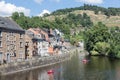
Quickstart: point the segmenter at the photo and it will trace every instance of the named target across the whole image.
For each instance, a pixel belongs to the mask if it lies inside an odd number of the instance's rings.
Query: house
[[[29,51],[29,54],[32,53],[31,55],[33,55],[30,57],[35,56],[44,56],[46,52],[47,54],[48,52],[48,46],[49,42],[45,40],[48,40],[48,36],[46,39],[47,34],[44,33],[44,34],[40,32],[41,31],[37,28],[31,28],[27,30],[26,41],[26,45],[27,43],[26,50],[27,51],[26,55]],[[28,37],[30,38],[27,38]],[[29,46],[31,47],[28,47]]]
[[[3,61],[6,62],[10,62],[18,60],[22,60],[25,59],[25,49],[24,45],[25,43],[24,39],[25,31],[11,19],[9,18],[0,17],[0,62],[3,63]]]
[[[27,29],[29,30],[26,30],[25,39],[25,44],[26,42],[25,47],[25,55],[26,53],[25,58],[27,59],[37,56],[41,55],[40,54],[40,50],[41,44],[43,40],[42,38],[41,40],[40,34],[31,29]]]
[[[55,38],[57,41],[57,43],[63,40],[63,36],[64,34],[60,31],[58,29],[54,29],[54,32]],[[58,43],[58,45],[59,45],[59,44]]]
[[[32,53],[34,49],[33,48],[33,44],[34,44],[32,40],[32,39],[34,35],[31,31],[26,30],[25,33],[25,59],[29,59],[32,58],[33,54],[34,53]]]
[[[42,36],[39,36],[46,41],[50,42],[49,41],[49,37],[48,33],[45,29],[37,28],[31,28],[28,30],[32,30],[33,31],[34,29],[34,32],[38,33]]]
[[[54,33],[52,29],[48,29],[44,28],[40,30],[43,31],[42,34],[43,32],[47,34],[48,36],[47,35],[48,39],[47,37],[48,40],[46,40],[48,43],[46,47],[47,48],[47,52],[46,53],[50,54],[48,55],[53,55],[54,51],[54,47],[53,47],[55,39],[54,41]],[[44,43],[43,42],[43,44],[44,44]]]
[[[53,53],[53,46],[51,40],[52,42],[51,37],[53,37],[51,30],[52,32],[52,30],[45,29],[37,28],[29,28],[31,29],[27,29],[32,32],[33,32],[33,33],[41,38],[41,40],[38,40],[37,44],[38,48],[38,54],[42,56],[45,56]]]

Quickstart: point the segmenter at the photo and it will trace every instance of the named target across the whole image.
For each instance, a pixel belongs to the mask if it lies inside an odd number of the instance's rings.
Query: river
[[[30,71],[22,72],[15,74],[8,75],[4,76],[1,76],[0,80],[120,80],[120,60],[112,59],[110,59],[106,57],[97,57],[91,56],[93,57],[85,56],[81,56],[81,54],[75,54],[71,59],[71,60],[58,64],[51,66],[39,69],[32,70]],[[87,62],[83,62],[84,59],[88,60]],[[50,72],[51,71],[53,72]]]

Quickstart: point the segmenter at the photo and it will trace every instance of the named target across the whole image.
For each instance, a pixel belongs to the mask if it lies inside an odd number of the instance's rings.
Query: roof
[[[0,28],[9,29],[11,30],[24,31],[18,24],[11,19],[10,18],[0,17]]]
[[[48,29],[44,28],[41,29],[40,27],[40,29],[48,34]]]
[[[25,31],[27,35],[33,39],[36,39],[43,40],[31,31],[29,30],[27,30]]]
[[[35,28],[31,28],[27,30],[31,31],[33,34],[34,34],[38,35],[39,33],[38,32],[33,29]]]

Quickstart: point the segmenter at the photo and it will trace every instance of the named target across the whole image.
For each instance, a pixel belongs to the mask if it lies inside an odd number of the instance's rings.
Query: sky
[[[52,12],[59,9],[70,8],[79,7],[84,5],[85,4],[89,4],[96,5],[104,7],[115,7],[120,8],[120,0],[0,0],[0,16],[6,17],[11,16],[13,12],[22,12],[27,16],[41,16],[45,13],[51,14],[50,13]]]

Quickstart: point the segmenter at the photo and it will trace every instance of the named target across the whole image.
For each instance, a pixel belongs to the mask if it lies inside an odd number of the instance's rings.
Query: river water
[[[75,54],[71,59],[71,60],[58,64],[40,69],[33,70],[25,72],[22,72],[15,74],[4,76],[1,77],[0,80],[120,80],[120,60],[112,59],[110,59],[106,57],[93,57],[85,56],[81,56],[81,54]],[[88,61],[87,62],[83,62],[84,59]],[[51,70],[52,72],[49,71]]]

